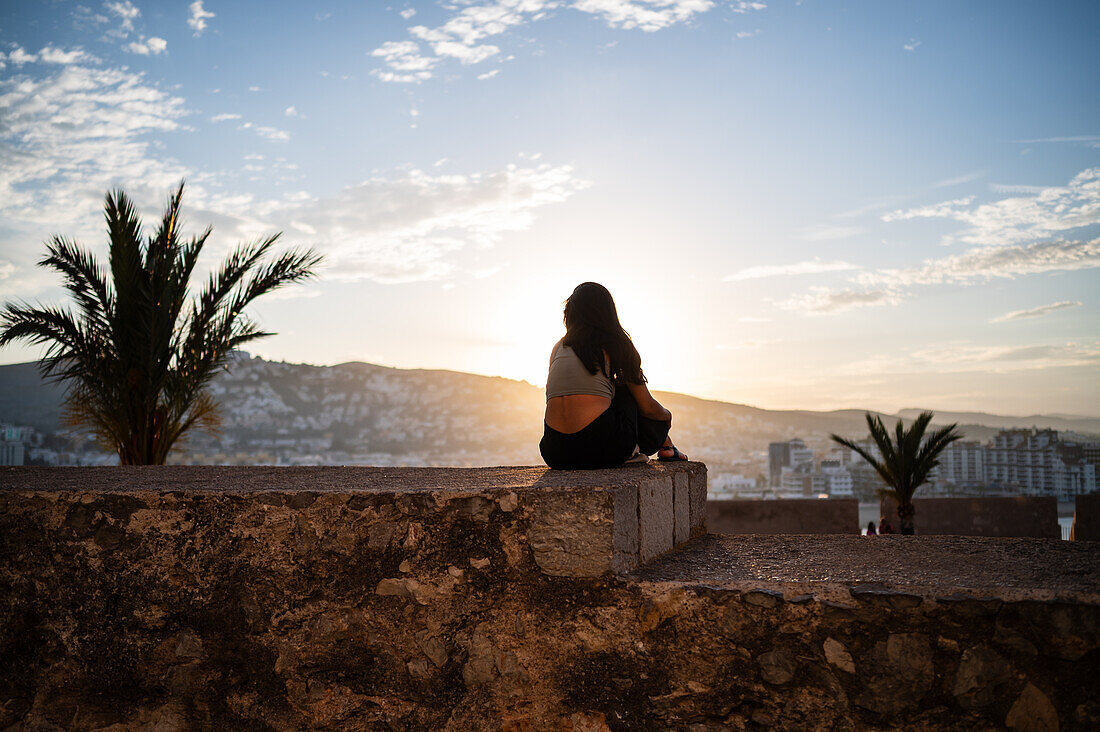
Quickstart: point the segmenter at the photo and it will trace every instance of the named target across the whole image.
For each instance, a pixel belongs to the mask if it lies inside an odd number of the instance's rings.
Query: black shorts
[[[636,402],[627,387],[620,385],[611,405],[592,422],[576,433],[561,433],[544,423],[544,434],[540,444],[540,450],[546,464],[553,469],[594,469],[615,467],[622,464],[633,455],[636,447],[644,454],[653,455],[665,444],[670,426],[670,422],[654,420],[639,415]]]

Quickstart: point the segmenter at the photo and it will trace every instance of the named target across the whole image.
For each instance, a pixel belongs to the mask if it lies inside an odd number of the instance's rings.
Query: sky
[[[187,231],[215,227],[202,264],[209,268],[238,244],[280,230],[285,246],[312,246],[327,257],[318,279],[259,301],[252,313],[275,335],[250,350],[267,358],[324,365],[356,360],[406,368],[446,368],[544,383],[551,346],[562,335],[561,304],[577,283],[594,279],[611,289],[653,388],[770,408],[912,408],[1100,416],[1100,2],[740,0],[445,0],[441,2],[69,2],[42,0],[0,6],[0,299],[65,303],[58,277],[36,266],[51,234],[69,235],[104,256],[103,196],[117,186],[130,193],[151,226],[182,179]],[[31,346],[0,350],[0,363],[27,361],[41,354]]]

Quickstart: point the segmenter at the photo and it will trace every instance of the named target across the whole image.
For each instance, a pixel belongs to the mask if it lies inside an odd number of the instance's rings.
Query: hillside
[[[196,434],[176,457],[186,462],[266,462],[487,465],[539,463],[537,444],[541,434],[542,390],[525,382],[442,370],[405,370],[360,363],[320,366],[265,361],[241,353],[228,371],[217,376],[212,388],[222,407],[224,422],[220,435]],[[692,457],[706,460],[715,471],[729,470],[734,460],[754,459],[737,470],[754,474],[763,469],[762,458],[768,442],[800,437],[819,450],[828,447],[830,432],[860,436],[865,430],[862,410],[843,410],[827,412],[769,410],[659,391],[658,398],[675,413],[674,437]],[[0,366],[0,422],[31,425],[44,434],[57,431],[62,389],[39,378],[33,363]],[[1100,433],[1100,420],[1065,416],[1005,417],[995,415],[942,413],[937,422],[959,421],[968,439],[986,440],[1002,427],[1035,425],[1095,434]],[[912,418],[914,410],[906,410],[901,416]]]

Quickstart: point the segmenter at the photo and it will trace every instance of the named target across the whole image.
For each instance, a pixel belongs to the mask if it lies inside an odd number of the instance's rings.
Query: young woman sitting
[[[592,469],[613,467],[628,462],[643,462],[655,453],[661,461],[687,460],[668,437],[673,415],[652,397],[647,387],[638,352],[619,321],[615,304],[608,290],[597,283],[587,282],[578,286],[565,302],[564,315],[566,334],[552,349],[546,388],[546,406],[540,451],[548,466],[555,469]]]

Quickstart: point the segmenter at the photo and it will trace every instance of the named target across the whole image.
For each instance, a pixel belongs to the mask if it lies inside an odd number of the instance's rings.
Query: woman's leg
[[[636,435],[636,443],[640,452],[646,455],[654,455],[668,440],[669,422],[653,420],[640,415],[638,411],[637,403],[627,387],[618,387],[611,408],[620,414],[624,420],[628,420]]]

